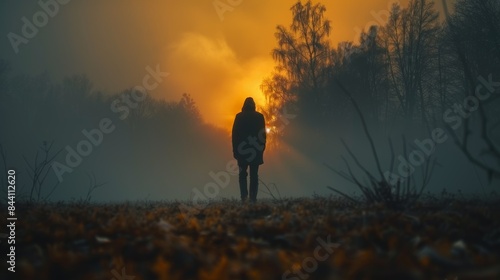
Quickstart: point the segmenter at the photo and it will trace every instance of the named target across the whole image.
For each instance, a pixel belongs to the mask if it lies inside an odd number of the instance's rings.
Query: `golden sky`
[[[278,24],[289,25],[291,20],[290,7],[297,1],[291,0],[282,1],[242,1],[231,10],[222,14],[222,21],[213,5],[194,5],[186,10],[188,14],[178,13],[168,21],[185,30],[177,32],[175,42],[167,46],[166,57],[173,85],[177,92],[185,90],[194,96],[204,117],[208,122],[230,127],[235,113],[239,111],[245,97],[253,96],[259,104],[263,104],[264,99],[259,87],[263,79],[271,73],[274,65],[270,52],[276,44],[274,33]],[[327,16],[332,22],[332,40],[335,44],[340,41],[357,39],[364,26],[377,23],[373,14],[384,14],[383,10],[388,10],[390,3],[386,0],[367,1],[355,0],[353,1],[329,1],[324,3],[327,7]],[[187,18],[194,20],[185,26],[182,22]]]
[[[165,0],[130,1],[118,0],[89,0],[85,1],[71,1],[60,9],[59,13],[15,56],[7,55],[8,59],[22,71],[37,73],[47,70],[55,79],[70,74],[85,74],[93,81],[95,88],[113,93],[140,84],[146,72],[144,67],[160,65],[161,70],[170,74],[152,94],[155,98],[164,98],[168,100],[179,100],[183,92],[193,95],[206,122],[229,128],[235,115],[239,110],[245,97],[253,96],[259,105],[263,105],[263,98],[259,88],[263,78],[269,76],[274,66],[270,53],[276,44],[274,33],[278,24],[289,26],[291,19],[290,8],[297,0],[266,1],[262,0],[221,0],[217,2],[231,6],[231,10],[227,11],[220,18],[212,0],[169,1]],[[409,0],[331,0],[322,2],[327,8],[327,16],[332,22],[331,40],[335,45],[341,41],[357,41],[361,30],[386,19],[391,3],[398,2],[405,6]],[[22,23],[19,19],[23,16],[30,16],[40,8],[35,2],[4,12],[2,23],[7,24],[0,30],[19,31]],[[4,41],[1,46],[3,55],[9,51]]]

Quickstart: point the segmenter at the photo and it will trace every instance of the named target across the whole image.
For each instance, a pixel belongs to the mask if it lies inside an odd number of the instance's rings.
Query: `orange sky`
[[[175,88],[191,93],[195,98],[205,119],[210,123],[219,124],[224,127],[230,127],[235,113],[238,112],[245,97],[252,96],[263,106],[264,100],[259,87],[263,79],[272,72],[274,63],[270,55],[272,48],[276,45],[274,35],[276,24],[289,25],[291,19],[290,7],[297,1],[291,0],[283,1],[243,1],[231,11],[225,12],[222,22],[213,6],[198,7],[192,18],[198,18],[191,28],[181,33],[175,43],[168,45],[166,53],[167,65],[171,65],[172,82]],[[387,10],[392,1],[383,0],[371,1],[362,0],[342,1],[333,1],[323,2],[327,7],[327,16],[332,22],[333,29],[331,38],[334,43],[347,40],[358,40],[361,29],[377,22],[373,14],[383,14],[382,10]],[[178,17],[171,22],[178,22]]]
[[[145,67],[160,65],[161,70],[171,75],[151,94],[155,97],[178,101],[184,92],[192,95],[206,121],[226,128],[230,126],[234,115],[240,108],[245,97],[253,96],[261,106],[263,99],[259,87],[263,79],[271,73],[274,64],[269,53],[276,44],[274,34],[276,25],[281,24],[288,26],[291,20],[290,8],[297,0],[266,1],[262,0],[243,0],[220,18],[213,4],[214,0],[178,1],[154,0],[141,1],[107,0],[89,0],[85,1],[73,1],[62,7],[59,12],[40,33],[15,56],[7,56],[14,66],[25,72],[38,73],[47,70],[55,79],[71,74],[85,74],[93,81],[95,88],[113,93],[140,84],[145,74]],[[394,0],[332,0],[321,2],[327,6],[327,16],[332,22],[332,43],[357,40],[362,29],[378,22],[381,14],[383,21],[390,5]],[[5,30],[20,30],[20,17],[33,15],[40,8],[34,2],[9,11],[2,20]],[[3,53],[10,53],[3,50],[9,48],[4,40],[1,46]],[[223,3],[238,3],[237,0],[219,0]],[[398,0],[405,7],[409,0]]]

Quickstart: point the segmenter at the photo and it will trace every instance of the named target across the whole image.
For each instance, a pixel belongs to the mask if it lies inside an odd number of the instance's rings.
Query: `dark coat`
[[[247,99],[241,112],[236,115],[232,130],[232,136],[233,156],[240,163],[247,163],[251,165],[259,165],[263,164],[263,153],[265,149],[266,141],[266,132],[264,116],[260,113],[255,111],[255,104]]]

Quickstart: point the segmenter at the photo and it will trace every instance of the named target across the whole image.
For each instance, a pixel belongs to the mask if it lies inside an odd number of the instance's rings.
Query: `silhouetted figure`
[[[265,149],[266,141],[266,133],[264,116],[255,110],[255,101],[249,96],[245,101],[241,112],[236,115],[232,130],[232,136],[233,156],[238,161],[239,171],[239,182],[242,201],[246,201],[248,196],[247,183],[247,169],[250,168],[250,201],[255,203],[258,190],[258,171],[259,165],[263,164],[263,153]]]

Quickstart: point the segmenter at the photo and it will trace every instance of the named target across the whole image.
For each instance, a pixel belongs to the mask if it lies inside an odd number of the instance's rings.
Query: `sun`
[[[267,124],[265,130],[266,128],[266,132],[269,136],[269,134],[275,134],[277,133],[277,129],[276,126],[275,126],[271,124]]]

